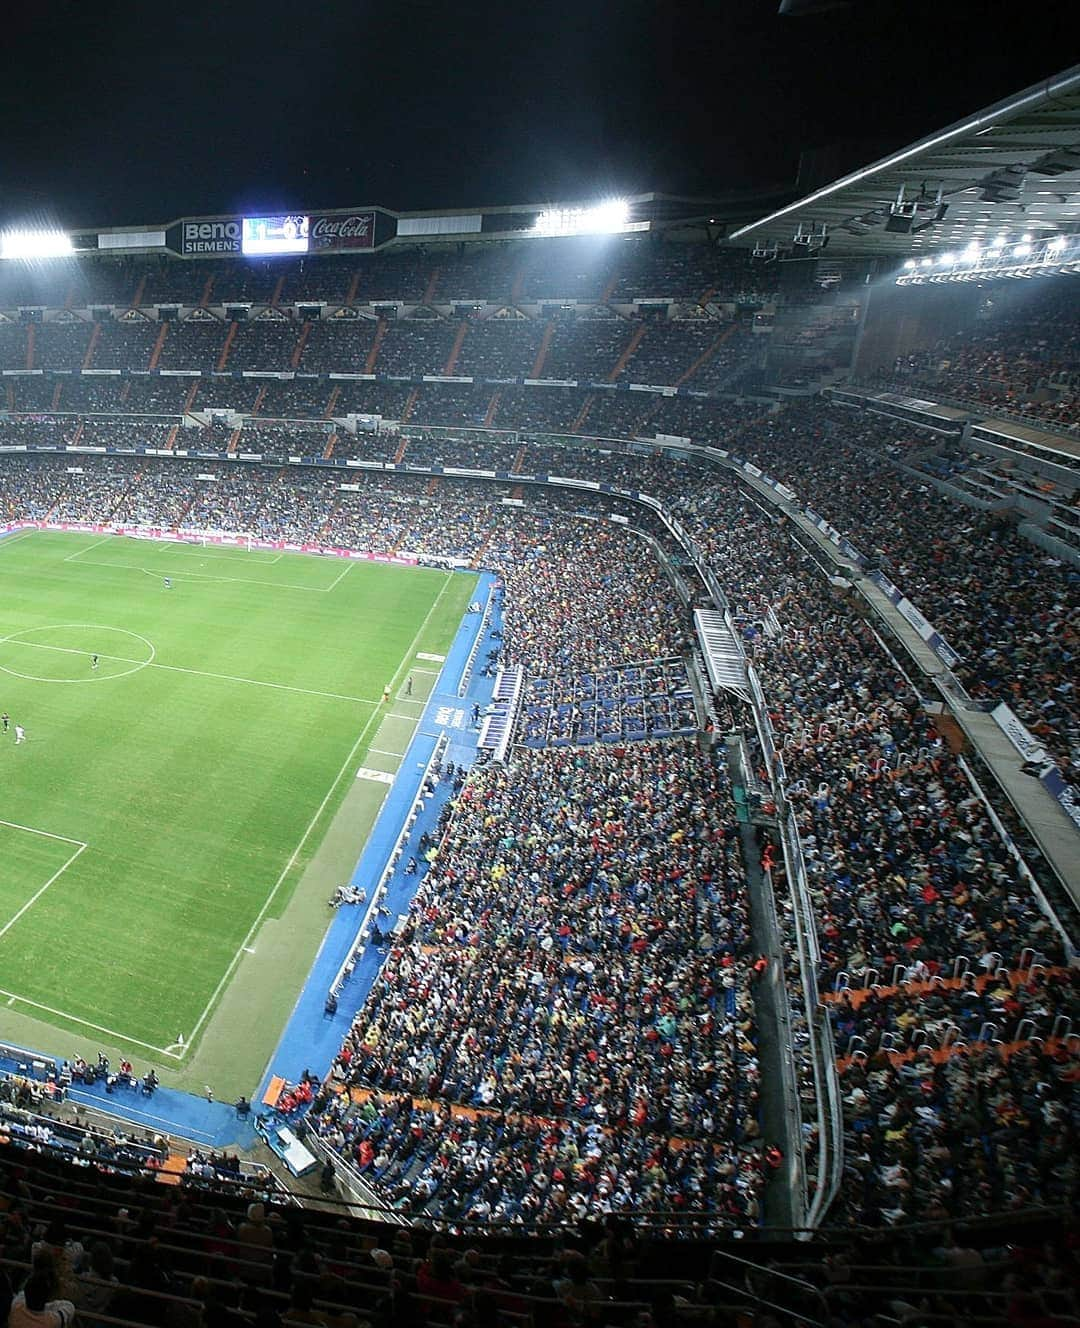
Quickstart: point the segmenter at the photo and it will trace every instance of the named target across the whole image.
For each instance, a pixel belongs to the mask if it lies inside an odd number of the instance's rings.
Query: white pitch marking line
[[[98,659],[135,664],[142,664],[146,667],[162,670],[304,694],[368,705],[377,706],[380,702],[370,699],[309,689],[261,680],[256,680],[235,675],[229,675],[147,661],[139,661],[97,652]],[[11,640],[0,641],[4,644],[89,657],[96,652],[54,646],[43,643]]]
[[[282,552],[273,553],[269,550],[261,549],[246,549],[239,545],[205,545],[184,541],[163,541],[155,547],[155,552],[188,555],[212,562],[217,561],[225,563],[236,560],[231,555],[242,554],[240,561],[248,562],[257,566],[273,566],[284,556]],[[118,536],[110,536],[106,538],[127,538]]]
[[[87,844],[80,844],[67,860],[26,902],[0,930],[0,939],[4,936],[50,887],[76,860],[86,850]]]
[[[368,749],[369,753],[374,754],[386,755],[390,757],[394,757],[399,759],[404,756],[404,752],[396,752],[378,748],[372,747]]]
[[[86,546],[65,557],[62,561],[69,562],[78,559],[82,554],[91,550],[111,540],[115,537],[110,534],[98,539]]]
[[[41,836],[76,845],[84,848],[88,845],[83,841],[49,832],[6,820],[0,818],[0,824]]]
[[[0,540],[0,547],[5,547],[14,543],[24,540],[33,534],[37,533],[35,529],[22,529],[3,536]]]
[[[254,585],[271,589],[287,589],[312,593],[328,593],[333,587],[322,588],[297,584],[249,578],[221,576],[212,574],[170,570],[164,565],[160,570],[133,564],[80,559],[77,553],[71,558],[86,565],[112,569],[124,569],[138,571],[155,579],[169,579],[175,582],[199,580]]]
[[[107,562],[85,559],[80,555],[87,550],[79,550],[63,561],[79,561],[85,565],[113,569],[135,570],[156,579],[168,578],[175,581],[205,580],[255,585],[275,589],[281,588],[316,593],[328,593],[332,586],[325,588],[249,578],[221,576],[213,574],[184,571],[171,571],[164,567],[159,569],[123,562]],[[165,542],[159,547],[163,551],[172,551],[189,546]],[[123,538],[109,535],[105,539]]]
[[[165,1049],[81,1018],[70,1013],[0,988],[0,996],[10,998],[19,1004],[25,1005],[77,1024],[129,1044],[141,1047],[161,1055],[167,1055],[174,1059],[180,1059],[177,1055]]]
[[[326,589],[324,593],[328,593],[333,590],[350,570],[354,564],[350,561]]]
[[[327,589],[296,584],[237,577],[231,577],[186,571],[178,572],[165,569],[156,570],[130,564],[90,563],[105,567],[121,567],[139,571],[156,579],[167,577],[174,581],[208,580],[218,582],[248,584],[275,589],[281,588],[302,591],[309,593],[328,593]]]
[[[197,1036],[223,989],[230,979],[245,949],[250,943],[277,893],[294,865],[304,846],[346,772],[352,767],[356,753],[379,714],[376,708],[369,717],[335,778],[260,909],[241,945],[231,961],[187,1039],[187,1046],[181,1056],[193,1045]],[[454,573],[447,573],[444,583],[422,622],[393,679],[406,670],[406,661],[410,658],[452,579]]]

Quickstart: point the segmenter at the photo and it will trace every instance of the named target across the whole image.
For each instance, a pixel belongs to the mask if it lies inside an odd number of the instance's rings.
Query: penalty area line
[[[6,820],[0,818],[0,824],[41,836],[87,848],[86,842],[72,838]]]
[[[289,874],[347,771],[353,766],[356,755],[381,712],[374,708],[338,773],[262,905],[256,917],[187,1039],[187,1046],[179,1054],[180,1058],[190,1049],[245,952],[251,943],[274,899]],[[417,646],[452,580],[453,573],[447,573],[444,583],[420,625],[391,682],[392,687],[407,670],[407,662],[413,658]]]
[[[63,1019],[128,1044],[141,1047],[145,1049],[173,1059],[180,1059],[176,1054],[165,1049],[73,1015],[69,1012],[61,1010],[4,989],[0,989],[0,997],[9,997],[9,1005],[13,1002],[43,1011],[55,1017]]]
[[[81,843],[65,862],[17,911],[0,930],[0,938],[3,938],[20,919],[45,893],[51,886],[77,859],[84,852],[87,847],[86,843]]]

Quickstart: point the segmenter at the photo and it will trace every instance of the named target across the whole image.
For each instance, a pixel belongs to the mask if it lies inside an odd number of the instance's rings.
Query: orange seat
[[[271,1080],[266,1091],[263,1096],[262,1101],[263,1104],[271,1107],[275,1106],[287,1081],[282,1077],[278,1076],[274,1076]]]

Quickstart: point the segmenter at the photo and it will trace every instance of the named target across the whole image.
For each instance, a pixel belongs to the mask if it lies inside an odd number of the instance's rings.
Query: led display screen
[[[281,216],[257,218],[243,218],[241,252],[246,255],[266,255],[307,253],[309,246],[309,217],[292,214]]]

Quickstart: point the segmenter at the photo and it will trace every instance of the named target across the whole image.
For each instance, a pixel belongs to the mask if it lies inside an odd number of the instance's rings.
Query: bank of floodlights
[[[59,230],[37,230],[16,229],[0,232],[0,259],[30,261],[70,256],[74,252],[70,236]]]
[[[973,242],[961,251],[951,251],[932,258],[908,259],[896,281],[900,286],[1006,279],[1028,279],[1039,276],[1067,274],[1080,274],[1080,235],[1035,238],[1031,234],[1015,235],[1002,234],[984,244]]]
[[[630,209],[628,203],[621,199],[610,199],[590,207],[561,207],[548,209],[538,214],[531,231],[538,236],[564,236],[619,233],[636,228],[629,220]]]

